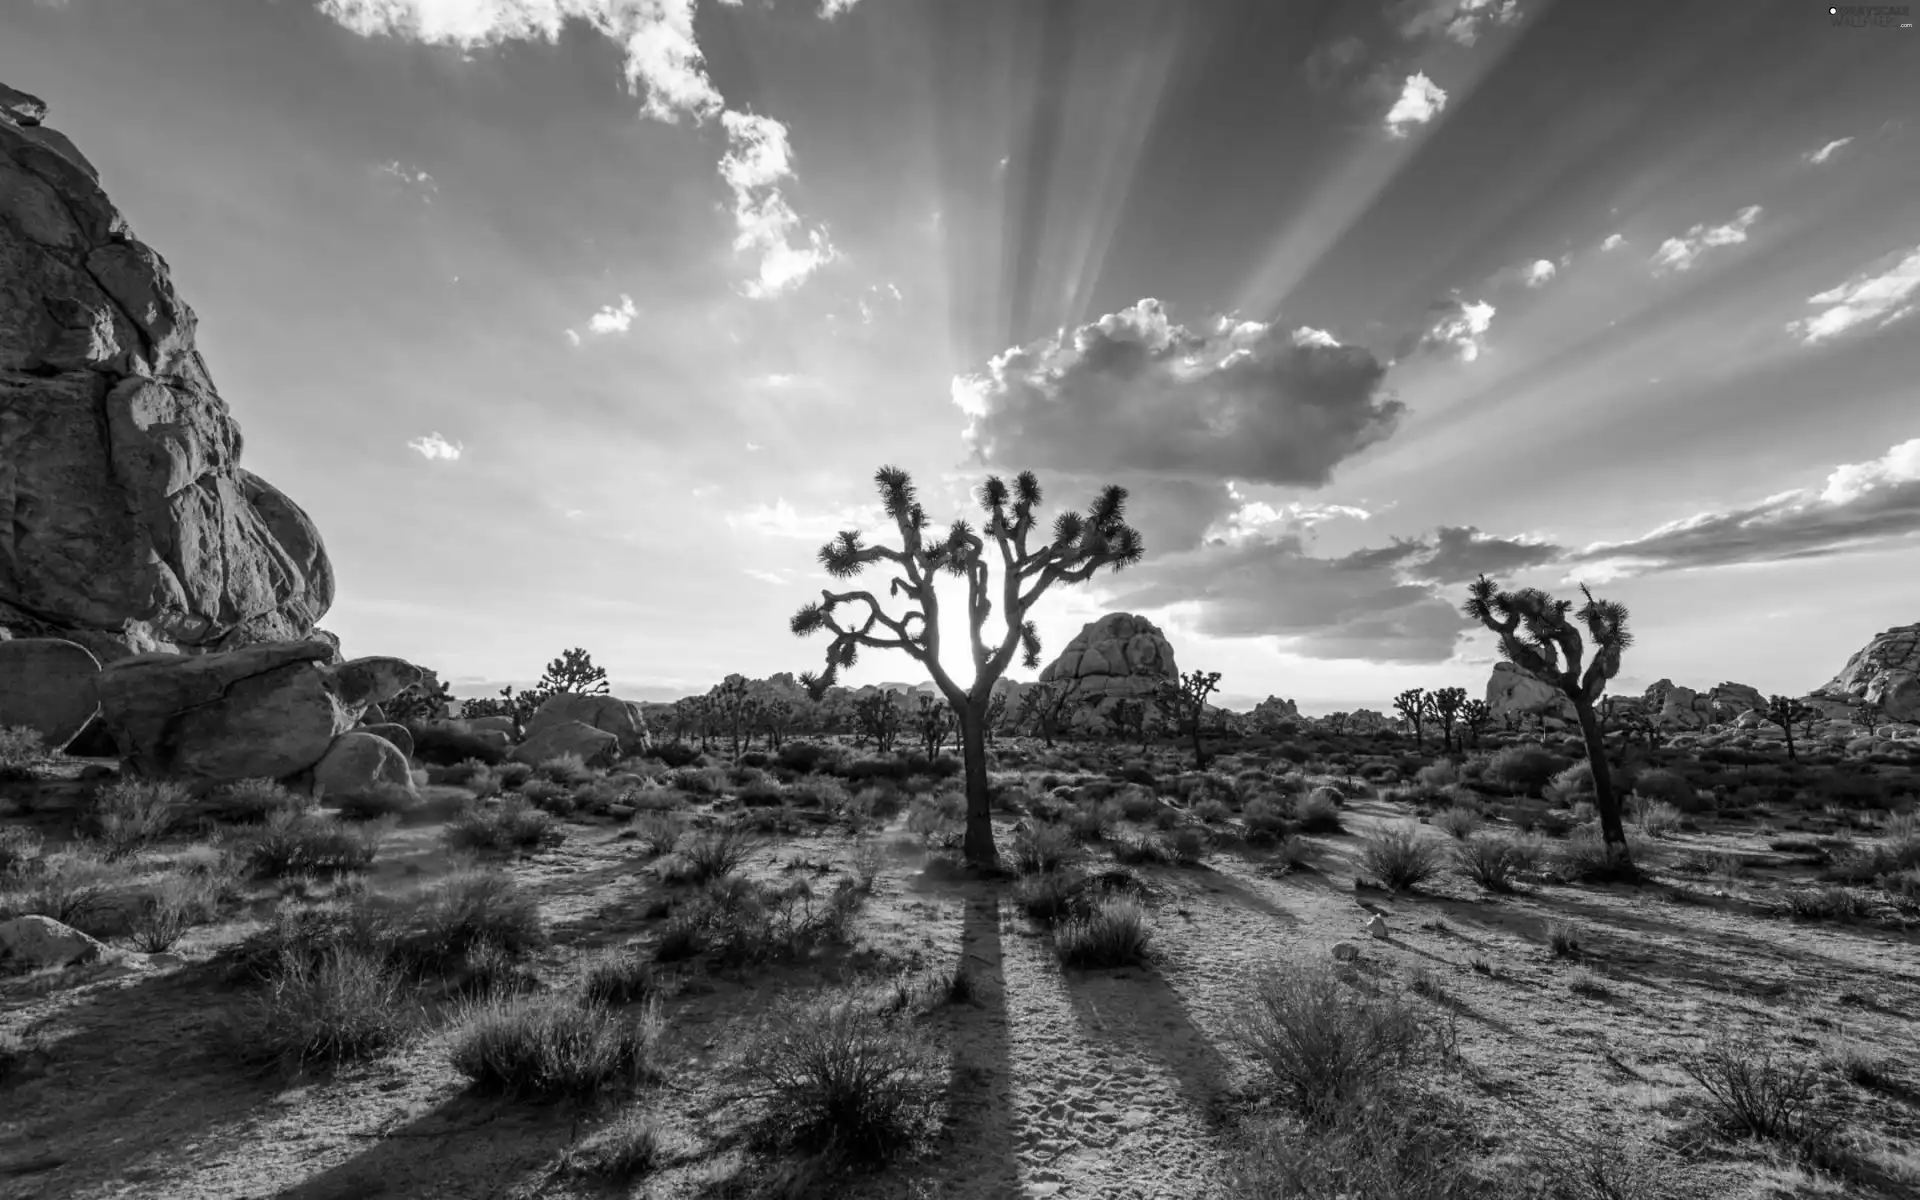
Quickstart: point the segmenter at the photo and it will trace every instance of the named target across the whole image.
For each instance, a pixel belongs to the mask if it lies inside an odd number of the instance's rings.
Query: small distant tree
[[[985,715],[985,739],[990,745],[994,740],[996,735],[1005,722],[1009,702],[1006,690],[994,691],[989,699]]]
[[[1450,752],[1453,748],[1453,731],[1468,700],[1467,692],[1461,687],[1447,687],[1437,689],[1427,695],[1427,711],[1438,723],[1443,735],[1443,752]]]
[[[1525,674],[1558,688],[1574,708],[1586,745],[1604,841],[1622,865],[1631,866],[1619,799],[1614,791],[1596,708],[1609,680],[1619,672],[1623,651],[1632,645],[1626,606],[1596,599],[1584,585],[1581,590],[1586,602],[1575,612],[1571,601],[1557,600],[1536,587],[1505,593],[1483,575],[1472,584],[1462,611],[1498,635],[1502,654]],[[1593,659],[1582,669],[1587,648],[1579,631],[1568,618],[1570,613],[1583,625],[1592,643]]]
[[[1414,688],[1405,691],[1396,696],[1393,701],[1394,706],[1409,727],[1416,741],[1416,749],[1422,748],[1423,742],[1423,722],[1427,714],[1427,695],[1423,689]]]
[[[1637,739],[1643,742],[1649,751],[1658,749],[1664,737],[1664,733],[1654,715],[1640,708],[1629,708],[1619,711],[1614,722],[1622,733],[1624,743],[1630,745]]]
[[[1157,708],[1177,734],[1189,737],[1193,746],[1196,770],[1204,770],[1207,761],[1201,735],[1207,723],[1206,697],[1217,690],[1221,673],[1195,670],[1180,677],[1178,681],[1162,680],[1152,697]]]
[[[988,477],[977,496],[988,521],[978,535],[965,520],[954,521],[943,538],[928,539],[928,519],[906,471],[888,466],[874,475],[884,509],[899,531],[902,547],[864,546],[858,531],[845,531],[818,552],[821,565],[836,579],[851,578],[877,562],[899,571],[889,583],[888,596],[902,595],[914,606],[897,619],[887,615],[871,591],[822,592],[822,601],[804,606],[791,620],[791,631],[802,637],[824,629],[833,635],[822,675],[801,677],[815,696],[835,682],[839,671],[854,665],[859,647],[903,650],[922,664],[954,710],[959,724],[968,805],[963,851],[969,861],[983,865],[996,862],[985,748],[985,713],[993,688],[1019,651],[1028,669],[1040,666],[1040,639],[1029,612],[1051,585],[1087,582],[1100,568],[1119,570],[1138,563],[1145,552],[1141,537],[1123,518],[1127,492],[1117,485],[1104,488],[1085,514],[1064,512],[1054,522],[1050,541],[1029,550],[1043,493],[1033,473],[1021,472],[1010,489],[999,477]],[[966,611],[974,676],[970,688],[961,689],[941,664],[939,599],[933,583],[941,571],[966,580]],[[985,629],[996,605],[989,587],[988,542],[994,546],[1001,569],[1000,615],[1005,627],[997,647],[987,643]],[[840,605],[864,605],[864,621],[842,627],[834,617]]]
[[[1344,711],[1338,711],[1328,714],[1322,718],[1325,727],[1329,733],[1338,736],[1344,733],[1351,719],[1351,714]]]
[[[1820,717],[1820,711],[1806,704],[1799,699],[1782,695],[1771,695],[1761,714],[1767,721],[1782,729],[1789,761],[1797,761],[1797,755],[1794,734],[1795,727],[1806,725]]]
[[[761,729],[766,733],[769,749],[777,754],[780,750],[795,718],[795,707],[792,701],[785,697],[776,696],[761,699],[760,716]]]
[[[708,698],[718,727],[726,733],[729,739],[733,756],[737,759],[744,747],[750,747],[753,733],[759,724],[761,711],[760,701],[743,675],[732,673],[708,692]]]
[[[942,698],[922,695],[918,697],[918,705],[915,715],[915,723],[924,751],[929,759],[938,755],[945,740],[955,730],[955,723],[951,709]]]
[[[1470,739],[1473,747],[1479,748],[1483,736],[1493,723],[1493,714],[1491,708],[1484,700],[1475,699],[1464,702],[1460,713],[1465,737]]]
[[[890,753],[901,727],[901,712],[891,693],[884,690],[855,701],[854,712],[861,740],[871,739],[880,753]]]
[[[1116,737],[1132,741],[1144,749],[1148,746],[1150,738],[1149,723],[1149,703],[1136,697],[1117,700],[1108,716]]]
[[[563,651],[562,655],[549,663],[536,688],[550,694],[605,695],[610,692],[605,670],[594,665],[586,649],[576,647]]]

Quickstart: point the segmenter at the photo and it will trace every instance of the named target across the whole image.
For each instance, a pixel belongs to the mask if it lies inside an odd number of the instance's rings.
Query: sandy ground
[[[1562,1149],[1607,1128],[1644,1138],[1683,1129],[1693,1086],[1676,1066],[1706,1032],[1730,1028],[1807,1055],[1843,1036],[1897,1056],[1905,1094],[1857,1090],[1843,1098],[1853,1123],[1895,1146],[1920,1144],[1920,1081],[1914,1056],[1920,953],[1912,932],[1865,925],[1799,924],[1763,916],[1741,898],[1767,875],[1728,884],[1670,874],[1648,887],[1537,886],[1518,896],[1490,897],[1452,876],[1415,897],[1354,890],[1354,835],[1408,815],[1396,806],[1371,800],[1348,807],[1349,834],[1318,839],[1318,869],[1276,877],[1261,852],[1230,843],[1202,866],[1137,868],[1151,889],[1157,965],[1118,971],[1063,971],[1043,934],[1011,905],[1004,883],[968,879],[921,854],[896,856],[858,920],[860,954],[942,968],[965,962],[983,986],[974,1001],[941,1009],[934,1021],[953,1052],[944,1130],[918,1158],[835,1188],[848,1198],[1181,1198],[1206,1196],[1226,1154],[1225,1119],[1251,1079],[1227,1032],[1254,976],[1327,955],[1338,939],[1362,946],[1359,968],[1382,982],[1417,986],[1457,1034],[1457,1086],[1506,1152]],[[675,1065],[669,1084],[643,1100],[672,1130],[680,1162],[619,1193],[556,1172],[563,1151],[604,1116],[466,1096],[435,1035],[372,1063],[296,1083],[245,1076],[220,1057],[212,1035],[222,1006],[233,1003],[202,964],[243,929],[197,929],[174,953],[0,982],[0,1031],[40,1037],[51,1048],[44,1074],[0,1085],[0,1197],[322,1198],[399,1197],[746,1196],[741,1108],[722,1081],[740,1020],[817,976],[797,967],[695,977],[669,1004]],[[663,891],[613,824],[572,825],[568,843],[513,868],[542,901],[556,941],[536,964],[547,982],[565,982],[589,948],[648,941],[647,903]],[[1808,1194],[1759,1153],[1700,1147],[1670,1168],[1677,1194],[1704,1197]],[[428,878],[448,865],[431,827],[393,833],[379,871],[386,880]],[[797,854],[847,865],[850,839],[828,831],[765,846],[747,870],[772,875]],[[1765,854],[1764,840],[1750,827],[1675,836],[1662,853],[1701,846]],[[1547,921],[1572,922],[1585,954],[1576,964],[1546,950]],[[1389,915],[1388,940],[1365,938],[1366,902]]]

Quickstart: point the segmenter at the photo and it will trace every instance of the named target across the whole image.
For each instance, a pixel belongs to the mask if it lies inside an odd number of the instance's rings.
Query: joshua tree
[[[1571,601],[1557,600],[1536,587],[1505,593],[1483,575],[1472,584],[1464,613],[1498,635],[1503,655],[1527,675],[1559,688],[1574,708],[1586,745],[1604,840],[1623,864],[1630,864],[1618,796],[1614,793],[1596,708],[1608,681],[1618,673],[1622,654],[1632,643],[1627,609],[1617,602],[1597,600],[1583,584],[1581,591],[1587,602],[1575,612]],[[1593,660],[1582,670],[1585,649],[1580,632],[1568,618],[1570,611],[1584,626],[1592,642]]]
[[[1807,724],[1820,716],[1820,711],[1796,698],[1780,695],[1770,695],[1766,709],[1761,710],[1761,715],[1769,722],[1781,728],[1784,734],[1787,753],[1790,761],[1798,761],[1794,737],[1794,726]]]
[[[901,712],[891,692],[882,690],[855,701],[854,713],[862,738],[872,738],[879,753],[890,753],[901,725]]]
[[[1469,738],[1476,749],[1480,746],[1482,735],[1492,726],[1493,716],[1491,708],[1484,700],[1475,699],[1466,701],[1462,706],[1461,713],[1464,735]]]
[[[1351,714],[1344,711],[1337,711],[1326,715],[1323,719],[1324,724],[1329,732],[1337,736],[1343,734],[1351,718]]]
[[[752,736],[759,723],[761,708],[760,699],[752,693],[751,686],[744,676],[734,672],[708,692],[709,708],[721,728],[725,729],[729,737],[733,755],[737,759],[744,745],[750,747]]]
[[[996,734],[1005,721],[1008,704],[1007,691],[997,690],[990,696],[985,715],[985,738],[989,744],[993,743]]]
[[[1393,701],[1394,706],[1411,729],[1416,741],[1416,749],[1422,748],[1423,742],[1423,723],[1428,711],[1427,704],[1427,695],[1423,689],[1415,688],[1403,692],[1395,697]]]
[[[1056,737],[1071,727],[1071,713],[1087,699],[1083,694],[1084,680],[1078,677],[1038,683],[1022,699],[1031,703],[1031,711],[1022,711],[1034,721],[1037,730],[1047,746],[1052,748]]]
[[[605,695],[610,692],[605,670],[594,665],[586,649],[576,647],[564,651],[561,656],[549,663],[543,676],[537,684],[536,689],[550,694]]]
[[[1467,702],[1467,693],[1463,687],[1447,687],[1434,690],[1427,697],[1427,713],[1434,717],[1440,725],[1443,736],[1443,751],[1451,751],[1453,747],[1453,729]]]
[[[1173,725],[1176,732],[1190,736],[1194,750],[1196,770],[1204,770],[1206,763],[1202,734],[1206,721],[1206,697],[1217,689],[1221,674],[1217,672],[1202,672],[1197,670],[1180,677],[1178,682],[1161,680],[1153,696],[1155,704]]]
[[[1142,700],[1128,698],[1117,700],[1109,715],[1109,719],[1116,736],[1137,742],[1143,750],[1149,743],[1148,704]]]
[[[954,730],[955,724],[951,709],[942,698],[920,695],[915,720],[925,753],[929,759],[935,757],[946,739]]]
[[[922,664],[954,710],[960,728],[968,811],[963,849],[968,861],[980,864],[995,862],[985,747],[986,709],[992,690],[1019,650],[1028,669],[1039,667],[1041,649],[1037,629],[1027,614],[1051,585],[1086,582],[1102,567],[1118,570],[1139,562],[1145,552],[1139,533],[1123,521],[1126,490],[1117,486],[1105,487],[1086,514],[1063,513],[1054,521],[1051,539],[1034,551],[1027,548],[1043,493],[1033,473],[1021,472],[1011,488],[997,476],[987,478],[977,497],[988,519],[980,535],[960,519],[939,540],[927,540],[928,519],[905,470],[882,467],[874,477],[886,512],[899,530],[902,548],[863,546],[860,533],[846,530],[819,552],[820,563],[834,579],[851,578],[878,561],[900,571],[889,581],[888,596],[903,594],[913,607],[897,619],[887,615],[871,591],[822,592],[822,602],[806,604],[791,620],[791,630],[801,637],[823,629],[833,633],[823,674],[801,677],[816,696],[834,683],[840,670],[854,665],[859,647],[903,650]],[[965,690],[948,673],[941,662],[939,608],[934,576],[942,570],[964,579],[974,679]],[[1002,585],[1000,612],[1005,627],[997,648],[986,641],[985,626],[995,606],[989,587],[988,541],[997,547]],[[839,605],[865,605],[864,621],[843,628],[833,616]]]
[[[760,723],[767,736],[769,749],[776,754],[780,751],[793,722],[795,709],[792,701],[785,697],[762,698],[760,712]]]

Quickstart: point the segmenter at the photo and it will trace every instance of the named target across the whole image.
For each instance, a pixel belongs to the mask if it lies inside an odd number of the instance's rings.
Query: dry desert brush
[[[883,506],[899,531],[902,547],[866,546],[859,531],[845,531],[819,551],[820,564],[835,579],[851,579],[878,562],[893,570],[887,596],[904,596],[911,607],[898,618],[886,614],[873,591],[822,592],[822,600],[805,605],[789,622],[793,634],[804,636],[824,630],[832,634],[823,673],[801,677],[816,700],[854,663],[861,648],[904,650],[923,665],[951,707],[959,728],[966,783],[967,815],[963,849],[970,862],[990,865],[995,859],[985,741],[986,715],[993,688],[1020,650],[1027,668],[1040,665],[1041,650],[1037,627],[1027,615],[1051,585],[1085,583],[1101,568],[1119,570],[1139,562],[1145,553],[1141,536],[1123,520],[1127,491],[1119,486],[1106,486],[1086,513],[1059,514],[1045,543],[1030,549],[1042,495],[1036,476],[1023,471],[1010,487],[997,476],[987,478],[977,497],[987,519],[979,533],[966,520],[956,520],[941,537],[929,537],[929,520],[907,472],[889,465],[874,475]],[[966,580],[966,612],[974,677],[970,688],[962,688],[941,665],[940,610],[934,577],[942,571]],[[996,607],[990,584],[988,542],[996,548],[1000,567],[999,611],[1005,626],[997,645],[989,646],[985,628]],[[858,604],[865,611],[856,623],[840,624],[835,612]]]

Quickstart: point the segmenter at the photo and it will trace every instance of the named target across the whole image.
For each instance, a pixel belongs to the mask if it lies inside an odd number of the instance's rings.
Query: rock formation
[[[576,722],[613,735],[618,739],[619,751],[624,754],[639,754],[651,747],[647,725],[640,705],[607,695],[586,695],[562,693],[548,698],[527,722],[524,736],[531,741],[549,727],[568,722]]]
[[[1544,715],[1549,723],[1573,723],[1577,718],[1570,701],[1555,686],[1536,679],[1512,663],[1503,661],[1495,664],[1487,685],[1485,699],[1497,722],[1504,722],[1508,714],[1528,719]]]
[[[1871,639],[1867,645],[1850,657],[1840,673],[1809,695],[1809,702],[1823,701],[1852,707],[1875,706],[1883,720],[1900,723],[1920,723],[1920,623],[1888,629]]]
[[[1162,632],[1148,620],[1128,613],[1109,613],[1086,625],[1041,673],[1039,681],[1049,683],[1078,679],[1089,709],[1105,710],[1120,699],[1148,699],[1162,682],[1180,679],[1172,648]]]
[[[65,749],[99,712],[97,684],[101,666],[92,654],[79,644],[59,639],[17,639],[0,642],[0,729],[25,726],[37,729],[47,749]]]
[[[195,314],[175,292],[165,259],[137,239],[98,182],[98,173],[65,136],[44,126],[45,103],[0,84],[0,627],[19,635],[62,637],[84,646],[103,662],[153,650],[201,651],[306,638],[332,602],[335,584],[321,537],[306,514],[283,494],[240,467],[242,436],[195,345]]]
[[[1270,695],[1267,699],[1257,704],[1248,716],[1252,724],[1257,727],[1270,727],[1285,722],[1297,722],[1301,719],[1295,701],[1280,698]]]

